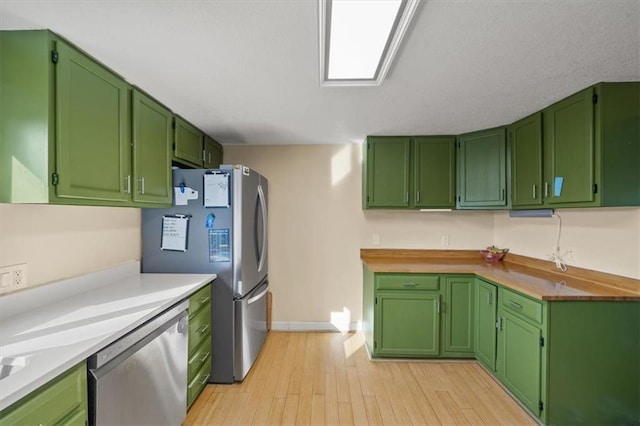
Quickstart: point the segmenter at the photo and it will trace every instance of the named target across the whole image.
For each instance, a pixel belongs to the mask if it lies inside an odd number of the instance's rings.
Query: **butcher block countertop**
[[[477,250],[417,250],[395,249],[361,249],[361,260],[374,273],[424,273],[447,274],[472,274],[540,300],[555,301],[640,301],[640,280],[570,266],[566,272],[559,271],[553,262],[536,259],[509,253],[499,262],[492,264],[485,262]]]

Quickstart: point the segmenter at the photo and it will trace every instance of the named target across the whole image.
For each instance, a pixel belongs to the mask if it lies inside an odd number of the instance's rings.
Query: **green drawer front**
[[[211,298],[211,285],[207,284],[206,286],[199,290],[195,293],[189,298],[189,317],[191,318],[197,314],[203,309],[210,304]]]
[[[201,345],[197,347],[195,351],[192,354],[190,353],[188,364],[188,382],[190,383],[197,373],[200,368],[206,363],[211,364],[211,337],[209,334],[209,337],[203,341]]]
[[[188,353],[194,353],[196,348],[208,337],[211,335],[211,307],[209,303],[205,308],[192,318],[189,321],[189,336]]]
[[[191,406],[197,397],[205,387],[208,381],[211,371],[211,363],[205,363],[195,376],[189,383],[187,389],[187,408]]]
[[[87,375],[86,364],[82,363],[68,371],[4,410],[0,414],[0,425],[28,425],[49,424],[84,425],[87,418],[87,384],[86,379]]]
[[[439,290],[440,286],[439,283],[440,277],[436,275],[404,274],[376,274],[376,290],[397,290],[401,289],[430,290]]]
[[[542,323],[542,304],[538,302],[516,293],[505,289],[501,289],[501,303],[502,307],[539,323]]]

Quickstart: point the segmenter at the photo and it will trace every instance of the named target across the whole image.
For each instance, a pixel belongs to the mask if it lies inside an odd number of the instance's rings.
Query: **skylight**
[[[320,0],[320,62],[321,84],[342,86],[359,85],[380,85],[384,79],[417,6],[419,0]]]

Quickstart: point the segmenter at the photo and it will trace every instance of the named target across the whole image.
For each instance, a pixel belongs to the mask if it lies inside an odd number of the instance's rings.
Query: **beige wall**
[[[640,279],[640,208],[603,208],[601,209],[558,209],[554,212],[561,218],[562,223],[560,243],[560,253],[572,250],[566,264]],[[510,218],[507,212],[496,212],[494,219],[494,239],[496,245],[508,247],[516,253],[547,260],[547,255],[552,252],[557,238],[558,220],[554,218]]]
[[[372,247],[372,234],[379,234],[381,247],[408,248],[440,248],[441,235],[449,235],[451,248],[472,248],[486,246],[492,242],[493,214],[485,212],[457,212],[437,213],[374,211],[363,211],[361,205],[361,172],[360,145],[280,146],[225,146],[225,162],[246,164],[269,178],[269,245],[270,251],[269,270],[274,301],[273,321],[286,322],[330,322],[333,313],[351,312],[350,322],[361,320],[362,286],[362,274],[359,250],[363,247]]]
[[[119,208],[43,205],[0,204],[0,266],[27,263],[27,285],[32,286],[77,276],[96,271],[131,261],[140,259],[141,248],[140,235],[140,210],[133,208]]]

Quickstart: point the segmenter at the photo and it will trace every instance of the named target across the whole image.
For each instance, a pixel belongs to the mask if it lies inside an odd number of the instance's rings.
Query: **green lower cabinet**
[[[499,311],[499,317],[497,371],[497,375],[501,382],[532,412],[536,415],[540,416],[541,388],[541,329],[504,311]]]
[[[475,278],[472,276],[450,276],[444,278],[445,289],[444,318],[444,341],[443,354],[464,353],[473,354],[474,350],[474,316]]]
[[[475,315],[475,319],[474,323],[475,327],[475,357],[487,367],[491,371],[495,371],[496,367],[496,349],[497,335],[496,331],[497,311],[497,297],[498,287],[480,279],[476,279]]]
[[[437,356],[439,352],[440,310],[440,294],[413,290],[395,291],[378,291],[376,297],[374,356],[389,356],[412,357]]]
[[[189,318],[188,352],[187,397],[187,409],[191,406],[208,382],[212,371],[212,354],[211,350],[212,346],[211,313],[211,285],[207,285],[189,297],[189,306],[188,310]]]
[[[87,374],[86,363],[83,362],[40,388],[4,410],[0,414],[0,426],[29,425],[54,425],[85,426],[88,421],[87,386]]]

